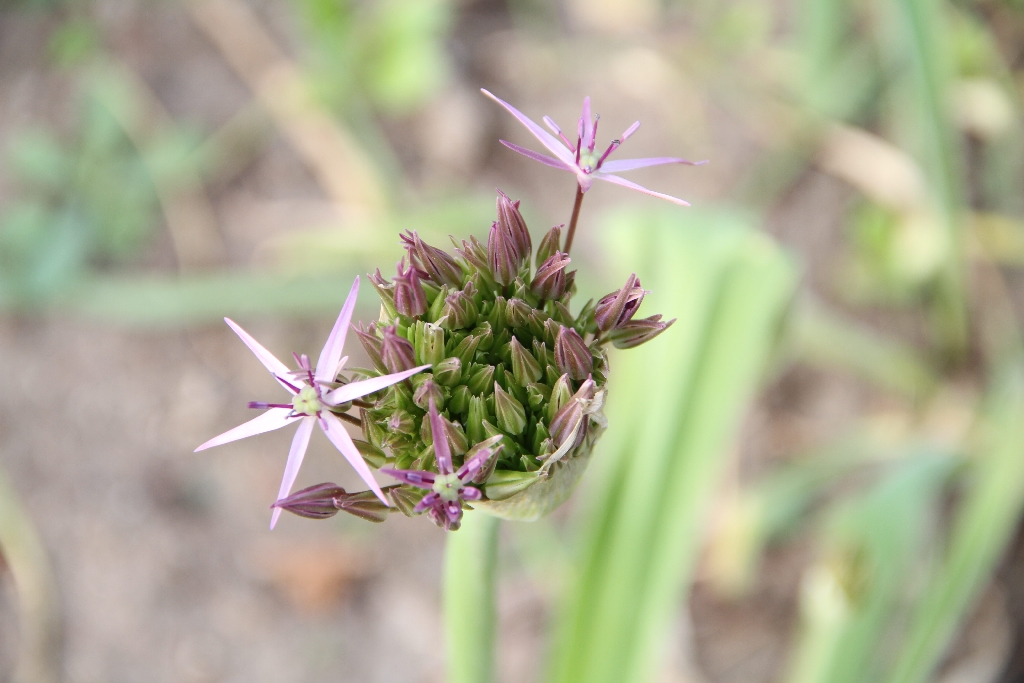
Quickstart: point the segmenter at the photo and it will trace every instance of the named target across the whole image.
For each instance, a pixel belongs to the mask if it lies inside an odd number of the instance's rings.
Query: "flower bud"
[[[555,363],[562,372],[568,374],[570,378],[577,380],[584,380],[591,371],[593,366],[593,361],[591,353],[581,337],[574,329],[562,326],[560,331],[555,341],[554,352]]]
[[[377,370],[383,373],[389,372],[383,361],[382,357],[383,341],[375,334],[376,326],[372,322],[367,329],[363,329],[362,322],[355,327],[355,331],[360,342],[372,363]]]
[[[404,410],[400,409],[394,411],[388,419],[387,424],[387,430],[390,432],[411,435],[415,433],[416,427],[416,421],[410,413]]]
[[[463,258],[479,273],[489,277],[490,270],[488,265],[487,252],[486,247],[475,237],[471,236],[469,242],[462,240],[462,248],[456,246],[455,251]]]
[[[535,453],[540,454],[545,450],[544,441],[551,441],[550,435],[547,428],[542,420],[539,420],[534,427],[531,440],[533,447]]]
[[[428,245],[421,240],[415,231],[408,232],[400,236],[409,255],[412,265],[420,271],[422,275],[439,285],[447,285],[454,288],[460,287],[462,283],[463,272],[462,268],[454,258],[442,250]]]
[[[451,454],[455,456],[459,456],[465,454],[469,446],[469,442],[465,433],[460,426],[452,422],[443,416],[439,416],[441,421],[444,426]],[[421,427],[421,437],[424,443],[432,446],[434,438],[429,414],[423,416]],[[430,460],[434,459],[434,450],[430,448],[424,459]]]
[[[560,235],[562,224],[552,228],[544,237],[538,247],[536,255],[536,265],[539,269],[543,263],[557,252],[560,251]]]
[[[595,321],[599,330],[605,332],[620,326],[631,319],[642,302],[644,296],[647,292],[640,287],[640,282],[635,274],[631,274],[622,289],[607,295],[598,301],[595,312]]]
[[[489,232],[487,246],[489,268],[494,281],[501,285],[509,285],[515,278],[518,271],[520,257],[510,234],[494,221]]]
[[[494,380],[495,366],[490,365],[480,367],[472,373],[467,383],[469,390],[476,396],[482,396],[489,393],[491,385]]]
[[[520,261],[528,260],[532,250],[532,243],[529,232],[519,209],[519,201],[512,202],[504,193],[499,190],[496,204],[499,226],[503,228],[510,236],[518,254]]]
[[[368,274],[368,278],[378,293],[381,299],[382,305],[389,318],[393,318],[396,314],[395,301],[395,284],[387,281],[382,275],[379,268],[374,273]]]
[[[429,321],[436,322],[442,317],[442,311],[448,294],[450,290],[447,285],[442,285],[430,301],[430,305],[426,317]]]
[[[560,449],[568,444],[565,450],[570,451],[581,443],[586,435],[587,421],[585,414],[586,404],[595,397],[595,385],[592,379],[587,379],[573,396],[571,400],[559,410],[551,421],[549,431],[554,442]]]
[[[417,321],[414,330],[414,345],[417,364],[429,364],[434,365],[445,358],[445,336],[444,329],[434,324]]]
[[[479,336],[471,333],[462,339],[452,350],[451,355],[458,358],[462,363],[465,366],[472,362],[475,356],[476,352],[481,340]]]
[[[430,379],[421,383],[416,389],[413,396],[414,403],[423,410],[427,410],[432,399],[439,409],[443,409],[445,401],[444,393],[439,385]]]
[[[512,337],[510,342],[511,362],[512,370],[516,383],[524,387],[529,383],[538,381],[542,375],[541,366],[533,356],[521,345],[516,337]]]
[[[500,470],[494,472],[488,480],[485,489],[488,499],[497,501],[510,498],[541,480],[538,472],[521,472]]]
[[[498,425],[504,432],[514,435],[518,435],[525,429],[526,423],[525,409],[519,401],[501,388],[496,381],[494,387],[494,395],[495,411]]]
[[[357,439],[353,439],[353,443],[362,456],[364,460],[374,468],[378,468],[383,467],[387,459],[386,454],[376,446],[369,442]]]
[[[452,387],[458,385],[462,376],[462,361],[457,357],[453,356],[435,364],[432,370],[435,380],[442,385]]]
[[[547,401],[550,395],[550,388],[542,383],[536,382],[531,383],[526,386],[527,403],[532,411],[536,411]]]
[[[476,323],[478,312],[475,302],[463,290],[457,290],[446,297],[440,314],[447,317],[447,328],[453,330],[469,328]]]
[[[394,279],[394,305],[398,313],[413,317],[419,316],[427,311],[427,302],[426,295],[420,282],[420,278],[415,268],[406,266],[404,257],[397,266],[398,273]]]
[[[360,418],[361,422],[361,429],[364,435],[371,445],[379,449],[382,447],[385,435],[384,431],[375,421],[371,419],[367,410],[361,410]]]
[[[482,441],[488,437],[484,425],[489,415],[487,408],[485,398],[478,396],[472,396],[469,400],[468,416],[466,422],[469,437],[472,442],[476,443]]]
[[[549,423],[553,420],[558,411],[572,399],[573,392],[568,374],[563,374],[554,384],[551,390],[548,407],[548,412],[547,416]]]
[[[415,352],[412,344],[406,339],[398,335],[395,326],[393,325],[385,328],[383,337],[381,355],[383,363],[389,372],[396,373],[416,367]]]
[[[558,299],[565,291],[566,284],[565,267],[569,264],[571,259],[565,254],[558,252],[546,260],[538,267],[536,275],[530,285],[531,292],[538,297],[545,300]]]
[[[674,323],[675,319],[665,322],[661,322],[661,314],[646,318],[627,322],[620,327],[611,331],[609,338],[616,348],[625,349],[633,348],[649,341],[658,335]]]
[[[332,483],[323,483],[306,488],[276,502],[272,507],[277,507],[306,518],[321,519],[332,517],[339,511],[344,511],[372,522],[384,522],[390,509],[380,501],[373,492],[367,491],[349,494],[342,488]]]
[[[534,357],[542,368],[550,363],[548,362],[553,362],[553,358],[549,358],[548,350],[546,344],[538,338],[535,338],[532,344]]]
[[[448,402],[448,407],[453,413],[460,414],[467,412],[469,408],[469,400],[471,396],[469,389],[466,385],[459,385],[452,390],[451,396]]]
[[[396,487],[387,487],[383,489],[394,505],[407,517],[414,517],[416,514],[415,507],[423,498],[425,491],[406,486],[398,486]]]
[[[531,315],[535,309],[521,299],[516,298],[512,298],[508,300],[506,307],[506,314],[509,324],[515,327],[525,327],[529,325]]]

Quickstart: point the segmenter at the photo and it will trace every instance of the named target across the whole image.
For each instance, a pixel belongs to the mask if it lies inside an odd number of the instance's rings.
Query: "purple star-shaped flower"
[[[427,511],[434,522],[448,530],[455,530],[460,527],[462,515],[462,501],[480,500],[482,496],[480,489],[469,484],[484,482],[488,469],[488,465],[501,447],[491,448],[501,439],[500,435],[481,443],[458,470],[454,469],[444,423],[438,413],[432,397],[429,402],[428,411],[438,473],[421,470],[410,470],[380,469],[385,473],[407,484],[429,491],[414,508],[415,513]]]
[[[382,502],[387,506],[387,500],[338,416],[329,409],[383,389],[429,367],[423,365],[404,371],[344,384],[328,391],[327,386],[335,384],[338,375],[347,360],[342,354],[347,331],[350,324],[359,289],[358,275],[321,353],[314,371],[306,355],[293,355],[300,369],[292,371],[232,320],[225,318],[225,322],[230,326],[275,378],[293,396],[290,403],[250,402],[249,408],[268,409],[263,414],[200,445],[196,452],[251,436],[279,429],[298,422],[299,427],[292,441],[278,497],[279,501],[289,494],[305,455],[314,425],[318,425]],[[270,527],[274,527],[281,513],[281,507],[274,508]]]
[[[568,171],[576,175],[581,193],[586,193],[595,178],[619,185],[682,205],[689,206],[688,202],[678,198],[650,190],[614,174],[650,166],[669,164],[701,165],[708,161],[694,162],[679,158],[669,157],[642,158],[607,161],[608,157],[640,127],[639,120],[630,126],[619,139],[613,140],[603,153],[596,152],[596,135],[599,117],[591,117],[590,97],[584,99],[582,113],[578,123],[577,138],[575,146],[550,117],[543,117],[543,121],[557,137],[553,136],[514,107],[483,88],[482,93],[502,106],[520,121],[554,157],[547,156],[501,139],[503,145],[529,158],[557,169]]]

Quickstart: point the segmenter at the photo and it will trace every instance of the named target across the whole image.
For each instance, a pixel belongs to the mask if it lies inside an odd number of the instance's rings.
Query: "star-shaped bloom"
[[[577,138],[575,146],[550,117],[543,117],[543,121],[557,137],[549,133],[514,107],[482,88],[484,94],[502,106],[522,123],[554,157],[545,155],[504,140],[499,141],[505,146],[529,158],[557,169],[568,171],[576,175],[581,193],[589,190],[595,178],[635,190],[685,206],[690,204],[681,199],[647,189],[633,182],[614,174],[650,166],[669,164],[701,165],[708,161],[694,162],[679,158],[669,157],[642,158],[607,161],[608,157],[640,127],[639,120],[630,126],[619,139],[613,140],[603,153],[596,152],[596,138],[599,116],[591,117],[590,97],[584,99],[582,113],[578,123]]]
[[[314,425],[318,425],[382,502],[387,506],[387,500],[338,416],[331,409],[399,382],[429,367],[423,365],[399,372],[343,384],[337,387],[337,378],[347,359],[342,354],[347,331],[350,324],[358,293],[359,280],[357,276],[335,324],[322,350],[315,369],[311,367],[307,355],[293,355],[300,370],[292,371],[232,320],[225,318],[225,322],[230,326],[275,378],[292,396],[290,403],[250,402],[249,407],[268,410],[257,417],[208,441],[197,448],[196,452],[251,436],[279,429],[291,424],[299,424],[291,445],[279,493],[278,501],[288,496],[304,457]],[[276,506],[272,515],[271,528],[275,526],[282,509]]]
[[[457,530],[461,524],[462,512],[462,501],[480,500],[482,496],[480,489],[469,484],[482,484],[489,476],[496,454],[502,447],[496,443],[503,437],[499,435],[478,444],[466,457],[464,464],[455,472],[446,428],[431,397],[428,412],[438,473],[421,470],[407,470],[381,469],[381,472],[388,474],[405,483],[429,491],[413,509],[414,514],[427,511],[434,522],[448,530]]]

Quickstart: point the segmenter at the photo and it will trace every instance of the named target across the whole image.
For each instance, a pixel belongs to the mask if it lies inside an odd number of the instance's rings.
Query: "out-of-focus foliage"
[[[338,109],[351,111],[353,98],[364,98],[382,111],[391,114],[407,113],[420,105],[440,89],[450,72],[445,46],[447,32],[453,20],[450,0],[384,0],[376,2],[361,2],[357,0],[294,0],[302,16],[309,40],[306,46],[311,79],[324,98]]]

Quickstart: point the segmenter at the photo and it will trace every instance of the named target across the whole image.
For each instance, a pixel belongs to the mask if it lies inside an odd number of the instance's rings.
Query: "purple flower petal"
[[[440,495],[436,492],[430,492],[422,498],[420,502],[413,508],[413,513],[419,513],[434,506],[440,499]]]
[[[290,449],[281,485],[277,498],[280,500],[287,497],[296,478],[308,446],[315,420],[315,417],[306,417],[300,421],[299,427],[294,436]],[[273,530],[283,509],[279,507],[274,509],[270,526]]]
[[[591,102],[589,96],[584,97],[581,119],[583,124],[581,147],[586,147],[592,151],[594,144],[594,135],[595,131],[591,111]]]
[[[289,368],[266,349],[242,328],[229,318],[224,318],[225,322],[229,325],[266,368],[276,377],[287,377],[291,372]],[[298,383],[300,389],[305,383]],[[282,382],[282,385],[292,390]]]
[[[429,489],[432,487],[436,477],[435,473],[426,471],[414,470],[397,470],[388,468],[384,468],[379,471],[405,483],[421,488]]]
[[[437,461],[439,472],[446,475],[453,473],[453,467],[451,455],[447,437],[447,431],[444,424],[437,411],[436,407],[431,397],[429,404],[429,409],[428,413],[430,422],[436,461]]]
[[[263,413],[257,417],[245,423],[209,440],[194,450],[196,452],[251,436],[279,429],[292,423],[294,418],[289,418],[292,412],[290,408],[273,408]]]
[[[324,400],[327,404],[336,405],[370,394],[397,383],[432,366],[428,364],[400,372],[371,378],[350,383],[333,390],[324,395]]]
[[[683,206],[690,206],[690,204],[684,200],[668,195],[650,190],[621,177],[601,172],[593,174],[593,177],[602,180],[619,185],[656,197],[664,199]]]
[[[568,165],[563,162],[504,140],[498,140],[505,146],[531,159],[560,170],[566,170],[575,172],[575,165]]]
[[[380,487],[373,477],[365,461],[338,417],[325,411],[321,413],[322,426],[326,426],[324,430],[328,438],[338,449],[357,472],[362,479],[385,505],[389,505]]]
[[[481,92],[502,106],[514,116],[552,153],[558,158],[570,166],[574,165],[574,155],[554,137],[510,104],[500,99],[485,89],[481,89]]]
[[[319,381],[335,381],[347,333],[357,299],[360,281],[357,275],[333,328],[322,350],[316,366],[314,378]]]
[[[601,173],[617,173],[645,167],[666,164],[673,164],[700,165],[706,163],[706,161],[694,162],[679,158],[667,157],[657,157],[655,158],[646,158],[626,159],[614,161],[610,161],[602,164],[601,168],[597,175]]]
[[[466,486],[460,490],[460,495],[463,500],[473,501],[482,499],[482,494],[480,490],[471,486]]]

